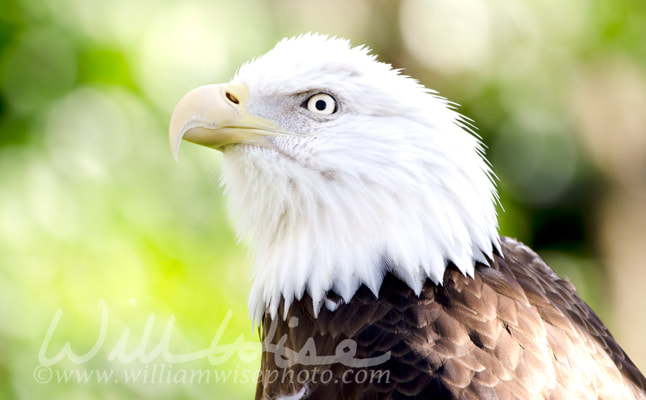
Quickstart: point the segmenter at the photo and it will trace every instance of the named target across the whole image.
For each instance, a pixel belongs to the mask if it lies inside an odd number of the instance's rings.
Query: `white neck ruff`
[[[423,158],[431,154],[437,157],[407,168],[407,159],[389,166],[380,165],[381,173],[376,176],[347,175],[342,172],[327,174],[315,169],[301,168],[299,161],[270,150],[246,146],[233,146],[225,151],[222,179],[238,234],[252,248],[254,281],[249,298],[250,317],[259,325],[266,310],[275,318],[282,297],[285,302],[285,311],[306,292],[311,296],[316,313],[325,302],[326,294],[331,289],[348,302],[363,283],[377,296],[384,275],[390,271],[419,294],[426,279],[441,285],[448,262],[452,262],[462,273],[473,276],[475,262],[487,263],[487,257],[492,258],[493,246],[498,247],[496,208],[497,196],[489,168],[483,158],[480,142],[456,119],[445,125],[433,128],[443,131],[438,136],[445,142],[437,149],[423,149]],[[431,141],[419,141],[420,147],[437,145]]]

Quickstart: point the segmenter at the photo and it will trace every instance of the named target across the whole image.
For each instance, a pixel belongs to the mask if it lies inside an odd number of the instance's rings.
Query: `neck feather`
[[[258,324],[266,310],[275,318],[283,298],[286,312],[293,301],[301,299],[305,293],[310,295],[316,313],[326,302],[326,294],[332,290],[348,302],[363,283],[377,296],[384,276],[390,272],[405,282],[416,293],[420,292],[427,278],[440,285],[446,268],[451,261],[463,274],[473,276],[475,262],[487,264],[498,244],[496,212],[496,193],[488,167],[479,155],[479,148],[471,149],[476,158],[466,160],[454,169],[444,166],[443,172],[414,177],[420,185],[398,185],[394,182],[375,181],[365,177],[340,175],[333,177],[316,171],[286,178],[284,171],[294,170],[293,160],[263,149],[236,146],[226,152],[223,167],[223,183],[240,238],[248,240],[253,252],[253,270],[254,280],[249,299],[250,316]],[[474,138],[474,146],[480,146]]]

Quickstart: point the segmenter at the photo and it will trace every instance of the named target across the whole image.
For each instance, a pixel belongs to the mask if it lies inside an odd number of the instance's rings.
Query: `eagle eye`
[[[331,95],[326,93],[317,93],[308,98],[303,104],[303,107],[305,107],[311,112],[322,115],[329,115],[337,112],[338,108],[337,102],[335,98]]]

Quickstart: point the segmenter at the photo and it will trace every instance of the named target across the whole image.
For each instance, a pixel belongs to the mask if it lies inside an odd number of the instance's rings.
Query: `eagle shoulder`
[[[500,254],[495,254],[489,266],[478,264],[473,278],[464,275],[452,266],[447,267],[441,287],[428,280],[419,296],[393,274],[385,276],[377,298],[366,286],[360,288],[350,302],[340,304],[333,312],[324,307],[317,316],[307,295],[290,306],[286,319],[273,320],[266,314],[263,323],[263,354],[256,399],[272,399],[300,394],[298,398],[317,399],[341,398],[358,399],[440,398],[445,399],[634,398],[645,399],[646,380],[592,310],[579,298],[573,285],[557,276],[538,255],[522,243],[502,237]],[[339,344],[356,343],[352,360],[383,360],[379,364],[361,367],[332,358],[310,364],[308,356],[332,356],[339,353]],[[284,365],[285,353],[277,354],[283,347],[305,358],[288,366]],[[328,293],[329,298],[336,304],[341,301],[335,293]]]

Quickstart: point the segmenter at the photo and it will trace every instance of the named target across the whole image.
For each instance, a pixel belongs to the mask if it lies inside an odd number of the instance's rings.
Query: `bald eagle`
[[[182,139],[223,152],[222,181],[239,238],[247,238],[253,251],[253,284],[249,299],[250,315],[261,331],[263,352],[256,399],[572,399],[577,398],[646,399],[646,380],[592,310],[578,296],[571,282],[559,278],[537,254],[519,241],[498,235],[495,178],[483,156],[483,147],[466,120],[445,99],[384,63],[378,62],[367,47],[351,47],[347,40],[309,34],[280,41],[270,52],[243,65],[229,83],[199,87],[181,98],[170,120],[170,143],[176,159]]]

